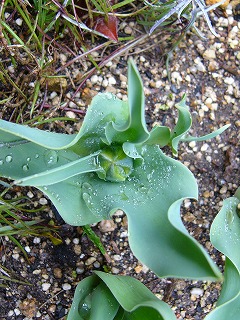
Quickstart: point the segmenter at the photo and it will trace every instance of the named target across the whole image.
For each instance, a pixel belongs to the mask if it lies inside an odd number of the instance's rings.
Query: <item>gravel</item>
[[[189,232],[205,247],[222,270],[224,265],[224,258],[212,246],[209,240],[209,226],[220,208],[224,199],[234,194],[239,184],[239,99],[240,95],[239,82],[239,37],[240,23],[233,19],[231,7],[227,11],[227,17],[214,18],[216,31],[220,34],[219,38],[214,38],[200,22],[200,29],[204,29],[208,40],[204,41],[189,33],[174,53],[170,63],[171,84],[167,79],[168,73],[159,56],[159,48],[157,44],[148,51],[145,43],[145,50],[139,53],[139,48],[134,48],[131,52],[138,66],[143,80],[146,99],[146,115],[149,128],[156,124],[174,126],[176,111],[173,107],[185,91],[193,118],[192,135],[202,135],[230,122],[232,126],[220,136],[210,141],[182,143],[179,158],[194,174],[199,184],[199,202],[185,200],[182,210],[182,218]],[[159,297],[165,299],[171,306],[179,320],[187,319],[196,320],[203,319],[205,315],[213,309],[221,288],[221,284],[201,281],[191,281],[164,279],[159,279],[145,266],[134,257],[128,246],[127,220],[123,212],[119,210],[111,220],[103,221],[93,227],[95,231],[101,238],[111,262],[107,262],[86,236],[82,234],[81,228],[72,228],[59,221],[59,233],[65,242],[57,247],[47,238],[34,237],[22,238],[21,242],[30,257],[28,263],[18,248],[6,238],[1,240],[4,248],[0,256],[2,265],[11,270],[13,278],[31,282],[32,286],[9,282],[7,288],[0,288],[0,319],[6,320],[15,319],[19,320],[38,319],[60,319],[65,316],[70,306],[76,285],[82,279],[91,274],[93,270],[106,268],[114,274],[131,275],[143,282]],[[127,57],[120,57],[111,62],[99,72],[95,73],[86,83],[86,87],[74,98],[74,103],[68,104],[70,108],[84,111],[94,95],[101,91],[112,92],[123,100],[127,100]],[[78,121],[68,125],[61,129],[70,134],[78,130],[83,117],[73,110],[63,111],[58,110],[62,96],[54,87],[45,102],[55,107],[53,115],[67,116]],[[31,199],[33,206],[47,206],[44,216],[54,218],[56,214],[52,210],[46,198],[38,191],[31,189],[24,192]],[[68,71],[73,82],[77,82],[80,65],[76,62]],[[134,23],[130,25],[121,24],[120,29],[130,36],[136,32]],[[59,60],[62,65],[68,61],[68,55],[60,53]],[[68,85],[66,89],[66,96],[71,97],[75,89]],[[87,64],[80,67],[85,71],[91,66]],[[16,195],[20,195],[23,191],[15,190]],[[95,52],[93,56],[98,57],[101,52]]]

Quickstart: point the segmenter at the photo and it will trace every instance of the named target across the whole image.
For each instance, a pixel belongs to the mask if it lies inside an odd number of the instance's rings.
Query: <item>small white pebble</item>
[[[118,274],[120,271],[118,268],[114,267],[113,266],[111,270],[113,274]]]
[[[41,274],[41,270],[39,269],[37,269],[32,272],[32,273],[36,275],[37,275]]]
[[[219,193],[220,191],[220,194],[225,194],[227,191],[227,186],[225,185],[220,189]]]
[[[20,259],[19,258],[19,254],[17,253],[13,254],[12,253],[12,258],[16,260]]]
[[[9,68],[8,69],[10,73],[14,73],[15,71],[14,67],[11,65],[7,67]]]
[[[76,108],[77,106],[77,104],[72,101],[70,101],[69,106],[71,108]]]
[[[204,143],[201,148],[201,152],[202,150],[203,152],[207,150],[209,147],[210,146],[206,143]]]
[[[73,241],[74,244],[79,244],[79,238],[74,238]]]
[[[114,255],[113,257],[115,261],[120,261],[121,260],[121,256],[119,255]]]
[[[67,111],[66,114],[67,117],[71,119],[75,119],[76,117],[75,113],[72,111]]]
[[[93,75],[91,78],[91,83],[96,84],[98,81],[98,76],[97,75]]]
[[[8,313],[8,317],[10,317],[14,315],[14,311],[12,310],[11,309]]]
[[[195,141],[191,141],[190,143],[189,141],[189,145],[192,149],[193,148],[196,146],[196,142]]]
[[[186,75],[185,80],[190,83],[191,82],[191,78],[190,75]]]
[[[109,77],[109,80],[108,78],[109,85],[115,85],[116,83],[116,81],[114,77]]]
[[[96,260],[93,264],[95,268],[100,268],[100,263],[97,261]]]
[[[67,60],[67,56],[64,54],[60,53],[59,57],[62,62],[66,62]]]
[[[111,62],[113,61],[109,61],[106,65],[106,67],[111,67],[113,63]]]
[[[234,78],[230,77],[225,77],[224,80],[225,83],[231,85],[234,83]]]
[[[27,194],[27,195],[30,199],[34,197],[34,195],[30,190]]]
[[[68,238],[67,239],[66,237],[65,242],[68,246],[71,242],[72,241]]]
[[[124,32],[129,35],[132,34],[132,30],[133,31],[131,27],[127,26],[124,28]]]
[[[34,82],[30,82],[29,84],[29,88],[30,87],[34,88],[35,87],[35,83]]]
[[[199,296],[203,294],[203,290],[200,288],[192,288],[191,293],[193,295]]]
[[[105,87],[107,87],[109,84],[108,80],[106,79],[105,78],[102,82],[102,86]]]
[[[212,98],[208,97],[205,101],[205,104],[212,104],[213,101]]]
[[[215,50],[211,49],[207,49],[203,54],[203,56],[204,58],[209,60],[217,58],[216,57],[216,55]]]
[[[77,274],[81,274],[84,273],[85,270],[83,268],[77,267],[76,270]]]
[[[42,286],[42,290],[45,291],[46,291],[50,288],[51,284],[49,283],[43,283]]]
[[[39,202],[41,205],[46,205],[48,202],[46,198],[41,198],[40,197]]]
[[[71,285],[69,283],[65,283],[62,285],[62,289],[66,291],[71,289]]]
[[[27,253],[29,253],[31,250],[29,246],[25,246],[25,248],[24,248]]]
[[[91,257],[87,259],[85,263],[86,266],[88,266],[95,262],[96,260],[96,258],[95,257]]]
[[[145,265],[142,266],[142,271],[143,273],[147,273],[149,270],[149,268]]]
[[[15,315],[18,315],[16,316],[20,315],[21,312],[20,311],[18,308],[15,308],[14,311]]]
[[[34,237],[33,242],[35,244],[39,244],[41,241],[42,240],[38,237]]]
[[[234,21],[234,17],[233,16],[229,16],[231,17],[228,17],[228,24],[231,25],[232,25]]]
[[[156,81],[155,86],[156,88],[160,88],[162,86],[162,82],[163,81],[160,80]]]
[[[53,91],[52,93],[51,91],[50,98],[50,99],[54,99],[57,95],[57,92]]]
[[[15,21],[18,26],[22,26],[23,20],[19,18],[17,19],[15,20],[17,21]]]
[[[223,17],[219,17],[218,21],[219,25],[221,25],[223,27],[227,27],[228,25],[228,19],[227,19]]]
[[[122,233],[121,231],[120,238],[127,237],[128,236],[128,232],[127,231],[123,231]]]
[[[94,51],[91,53],[94,58],[95,56],[95,58],[99,56],[99,52],[95,51]]]

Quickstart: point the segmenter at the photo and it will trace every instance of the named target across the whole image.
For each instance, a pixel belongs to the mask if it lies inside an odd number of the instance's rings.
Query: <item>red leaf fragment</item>
[[[117,27],[118,23],[118,18],[113,15],[108,15],[108,19],[107,20],[103,17],[98,17],[96,18],[96,22],[94,27],[94,31],[95,30],[104,35],[108,38],[115,41],[118,41]]]

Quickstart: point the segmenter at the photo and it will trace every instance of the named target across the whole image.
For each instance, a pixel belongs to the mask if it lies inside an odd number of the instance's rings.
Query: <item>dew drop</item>
[[[25,172],[29,170],[29,166],[26,164],[25,163],[22,167],[23,171],[25,171]]]
[[[87,182],[84,182],[82,185],[82,186],[85,190],[92,191],[93,189],[92,190],[92,185]]]
[[[3,165],[4,161],[2,160],[0,160],[0,165]]]
[[[35,159],[38,159],[39,158],[39,154],[36,154],[35,157]]]
[[[29,156],[26,160],[28,161],[26,162],[30,162],[31,160],[31,158]]]
[[[55,165],[58,161],[58,155],[56,151],[52,150],[48,150],[45,154],[44,157],[45,163],[49,166]]]
[[[227,210],[226,217],[227,222],[229,225],[233,223],[234,219],[234,215],[232,211],[230,209],[228,212]]]
[[[87,193],[83,193],[82,196],[85,203],[89,209],[92,209],[93,207],[92,199],[90,195]]]
[[[11,155],[7,155],[9,156],[5,156],[7,157],[5,159],[7,163],[13,162],[12,161],[13,159]]]
[[[88,297],[84,300],[87,300],[87,302],[83,302],[82,305],[80,303],[79,310],[80,311],[78,311],[81,316],[83,316],[83,319],[87,319],[90,314],[91,306],[91,304],[89,300],[88,302]]]

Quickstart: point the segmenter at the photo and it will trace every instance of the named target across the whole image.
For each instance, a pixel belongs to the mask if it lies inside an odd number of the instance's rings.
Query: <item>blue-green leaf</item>
[[[20,185],[25,186],[29,186],[33,185],[37,187],[39,186],[50,185],[55,184],[68,179],[77,175],[82,174],[88,172],[92,172],[103,171],[99,165],[97,161],[97,156],[99,155],[100,151],[88,156],[84,157],[74,161],[69,162],[65,164],[43,172],[36,174],[28,176],[19,180],[15,180],[14,183]]]
[[[128,95],[129,115],[128,122],[122,125],[119,125],[113,122],[108,124],[106,128],[106,135],[109,141],[121,142],[122,143],[126,142],[137,143],[143,143],[148,139],[149,135],[146,125],[144,113],[145,111],[145,100],[144,96],[143,85],[138,71],[135,65],[130,58],[128,65]]]
[[[158,320],[172,320],[176,319],[172,311],[168,305],[154,296],[144,285],[135,279],[128,276],[115,276],[101,272],[95,271],[96,275],[91,276],[81,281],[76,288],[73,301],[67,320],[121,320],[147,320],[151,319]]]
[[[224,319],[238,320],[240,311],[240,257],[239,253],[240,241],[240,219],[239,215],[240,191],[240,187],[234,196],[224,200],[222,209],[220,211],[213,221],[210,232],[210,238],[213,245],[226,256],[224,279],[222,290],[218,301],[216,309],[211,312],[205,319],[208,320],[226,320]]]
[[[215,137],[223,132],[228,128],[230,127],[230,124],[226,125],[225,125],[218,129],[214,131],[209,134],[203,136],[197,137],[189,136],[185,136],[185,137],[180,140],[182,141],[196,141],[198,142],[203,141],[214,138]]]

